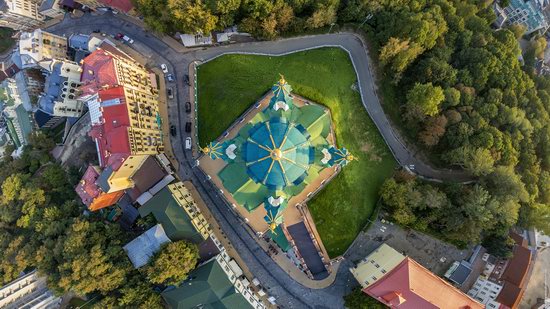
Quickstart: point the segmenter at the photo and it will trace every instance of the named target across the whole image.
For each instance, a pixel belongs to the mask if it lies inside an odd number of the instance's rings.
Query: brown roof
[[[132,177],[135,185],[132,189],[127,190],[127,192],[133,202],[137,199],[140,195],[148,190],[164,178],[165,174],[164,170],[156,161],[153,156],[149,156],[142,165],[136,172]]]
[[[532,256],[531,250],[527,246],[527,240],[520,235],[515,233],[511,233],[510,236],[515,240],[516,244],[513,251],[513,257],[509,260],[505,270],[500,278],[504,283],[503,288],[497,297],[495,301],[514,309],[518,307],[524,292]]]
[[[503,288],[497,297],[496,301],[511,308],[517,308],[523,294],[523,290],[517,286],[506,281]]]
[[[513,257],[509,261],[500,279],[504,281],[509,282],[519,287],[523,285],[528,271],[531,260],[531,251],[527,248],[523,247],[517,244],[514,248]]]

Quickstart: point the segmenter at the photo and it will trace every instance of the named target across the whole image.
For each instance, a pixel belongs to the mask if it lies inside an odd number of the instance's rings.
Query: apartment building
[[[49,66],[53,60],[62,60],[67,59],[67,49],[68,47],[67,38],[60,36],[37,29],[32,32],[23,32],[20,37],[19,44],[19,50],[22,66],[23,69],[35,67],[42,65]]]
[[[39,12],[39,6],[41,5],[30,0],[0,0],[0,26],[11,28],[15,30],[30,31],[40,27],[44,21],[44,17]]]
[[[107,41],[83,60],[79,100],[86,102],[90,112],[92,128],[89,134],[96,143],[98,155],[100,174],[95,181],[98,185],[101,192],[105,194],[111,194],[122,190],[134,188],[136,184],[133,177],[151,155],[161,154],[164,150],[161,127],[161,120],[158,107],[158,91],[156,83],[156,76],[129,56]],[[101,207],[110,206],[101,202]],[[110,205],[116,201],[109,200]],[[91,202],[90,206],[98,203]]]
[[[47,309],[60,308],[61,298],[55,296],[52,292],[48,290],[45,277],[39,277],[36,271],[32,271],[0,288],[0,308],[10,309],[29,308],[40,308]]]

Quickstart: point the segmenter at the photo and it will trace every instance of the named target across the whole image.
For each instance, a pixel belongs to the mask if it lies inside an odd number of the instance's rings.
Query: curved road
[[[156,67],[165,62],[176,78],[175,99],[168,101],[170,123],[178,127],[178,138],[171,137],[174,153],[178,158],[181,166],[180,178],[192,180],[230,241],[250,269],[268,290],[269,294],[275,296],[279,305],[284,308],[343,308],[343,297],[355,283],[348,269],[353,264],[345,259],[340,266],[335,281],[330,287],[323,289],[309,289],[296,282],[285,273],[259,246],[251,233],[245,228],[239,218],[220,195],[218,191],[199,169],[195,168],[191,152],[184,150],[182,141],[187,135],[182,128],[188,117],[183,110],[183,102],[188,101],[189,89],[183,82],[183,76],[188,70],[189,64],[194,60],[208,61],[227,53],[249,53],[278,55],[327,46],[337,46],[348,51],[356,70],[364,106],[374,121],[398,162],[404,166],[415,165],[415,172],[426,178],[450,181],[457,181],[469,180],[466,175],[452,171],[435,169],[415,158],[406,148],[387,120],[376,94],[375,85],[369,66],[369,59],[362,41],[356,36],[348,33],[311,36],[275,41],[240,44],[191,50],[180,54],[161,40],[129,21],[108,13],[98,16],[85,15],[79,19],[66,18],[60,23],[47,29],[53,33],[69,35],[73,33],[89,33],[97,29],[111,35],[122,32],[134,39],[135,43],[132,47],[144,56],[150,66]]]

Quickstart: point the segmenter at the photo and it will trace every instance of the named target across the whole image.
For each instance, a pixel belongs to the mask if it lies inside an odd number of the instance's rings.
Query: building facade
[[[48,67],[53,60],[62,60],[67,59],[67,49],[68,47],[67,38],[60,36],[37,29],[32,32],[23,32],[20,37],[19,44],[19,51],[23,68],[39,67],[43,62],[47,62],[44,66]]]
[[[38,104],[40,109],[49,115],[63,117],[78,117],[82,115],[85,107],[83,101],[77,99],[79,95],[80,78],[81,74],[81,66],[69,60],[61,61],[54,60],[46,71],[50,72],[46,79],[45,87],[43,92],[38,100]]]
[[[495,24],[499,28],[505,25],[521,25],[525,27],[527,35],[537,31],[545,32],[548,28],[549,24],[543,11],[545,5],[545,1],[536,2],[538,1],[510,0],[508,6],[503,8],[499,6],[497,2],[494,3],[493,10],[497,17]]]
[[[30,0],[0,0],[0,26],[11,28],[15,30],[30,31],[40,27],[44,21],[44,17],[39,12],[39,8],[40,4]]]
[[[80,95],[78,99],[86,103],[90,112],[92,128],[89,134],[96,143],[100,172],[97,181],[102,193],[108,194],[135,187],[133,177],[150,156],[162,153],[164,149],[161,121],[158,104],[158,90],[156,82],[156,76],[128,55],[118,49],[110,42],[104,41],[99,48],[83,59],[80,91]]]
[[[0,308],[10,309],[29,308],[36,308],[49,309],[60,308],[61,302],[61,298],[55,296],[52,292],[48,290],[45,277],[39,277],[36,271],[32,271],[32,272],[21,277],[0,288]]]

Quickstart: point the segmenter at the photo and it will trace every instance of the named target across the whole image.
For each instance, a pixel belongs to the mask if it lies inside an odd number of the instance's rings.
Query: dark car
[[[97,29],[93,30],[93,33],[99,33],[102,31],[100,29]]]
[[[172,88],[168,88],[167,90],[168,98],[172,99],[174,97],[173,94]]]
[[[171,125],[170,128],[170,133],[172,136],[176,136],[176,129],[175,125]]]
[[[186,102],[185,107],[186,113],[190,113],[191,111],[191,104],[188,100],[188,102]]]
[[[124,34],[123,33],[120,33],[116,34],[114,38],[118,40],[121,40],[123,38]]]
[[[191,122],[186,122],[185,129],[185,130],[187,133],[191,132],[192,124]]]
[[[189,76],[186,74],[184,77],[184,79],[185,83],[189,86],[191,85],[190,83]]]

